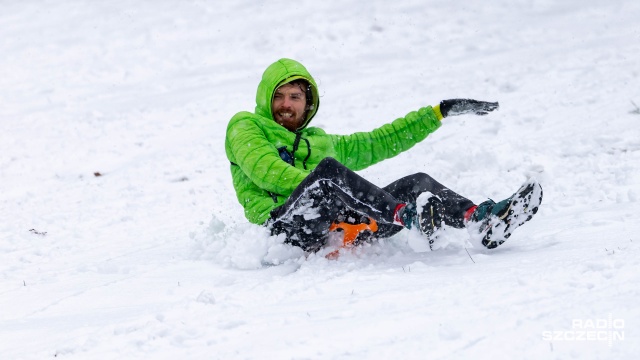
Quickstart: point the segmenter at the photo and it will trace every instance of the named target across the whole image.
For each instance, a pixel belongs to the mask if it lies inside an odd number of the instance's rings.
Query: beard
[[[274,118],[276,122],[291,131],[297,130],[304,122],[304,113],[299,113],[292,109],[279,109],[273,112]]]

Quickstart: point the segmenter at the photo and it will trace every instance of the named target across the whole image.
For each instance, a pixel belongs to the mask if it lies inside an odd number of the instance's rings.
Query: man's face
[[[272,103],[272,111],[275,121],[289,130],[293,132],[297,130],[304,122],[306,102],[306,96],[300,85],[294,84],[285,84],[276,89]]]

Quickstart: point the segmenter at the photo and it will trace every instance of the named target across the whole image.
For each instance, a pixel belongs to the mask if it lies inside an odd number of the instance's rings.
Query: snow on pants
[[[445,187],[426,174],[418,173],[404,177],[382,188],[371,183],[333,158],[325,158],[298,186],[284,204],[274,209],[267,224],[271,229],[273,235],[285,233],[288,244],[302,247],[305,251],[316,251],[326,244],[330,225],[334,222],[354,213],[374,219],[378,224],[378,231],[373,235],[378,238],[389,237],[402,230],[402,226],[394,224],[394,215],[397,205],[403,203],[414,204],[421,193],[428,191],[441,198],[445,208],[444,221],[450,226],[458,228],[464,227],[463,213],[475,204],[471,201]]]

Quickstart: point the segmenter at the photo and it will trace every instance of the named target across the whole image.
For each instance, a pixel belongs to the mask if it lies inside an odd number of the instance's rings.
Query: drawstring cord
[[[301,137],[301,133],[299,132],[295,132],[296,136],[293,144],[292,157],[292,163],[291,165],[295,167],[295,152],[297,151]]]
[[[303,161],[303,167],[306,171],[307,169],[306,163],[310,156],[311,152],[310,143],[308,139],[302,137],[300,132],[296,132],[296,136],[293,145],[292,158],[292,166],[295,166],[295,153],[298,149],[301,138],[302,139],[306,142],[308,153],[304,160]]]
[[[309,140],[305,138],[302,139],[305,140],[308,149],[308,153],[307,155],[303,161],[303,167],[306,171],[307,169],[306,163],[309,158],[310,158],[311,150]]]

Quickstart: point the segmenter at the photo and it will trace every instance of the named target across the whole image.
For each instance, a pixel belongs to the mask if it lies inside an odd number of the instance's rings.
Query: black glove
[[[440,106],[440,111],[443,117],[460,115],[472,113],[479,115],[485,115],[494,110],[499,108],[499,102],[488,102],[469,99],[450,99],[441,101]]]

